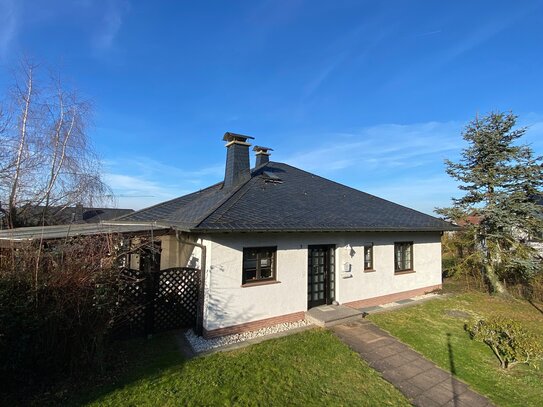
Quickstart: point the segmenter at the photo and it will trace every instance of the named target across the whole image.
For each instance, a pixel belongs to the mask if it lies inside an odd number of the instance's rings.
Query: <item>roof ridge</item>
[[[217,219],[215,220],[220,220],[230,208],[238,202],[250,189],[251,188],[247,188],[246,190],[238,194],[240,192],[241,188],[249,183],[253,178],[252,176],[247,182],[240,186],[241,187],[237,190],[227,199],[218,207],[214,210],[204,219],[200,222],[198,224],[196,227],[200,225],[202,223],[210,216],[216,213],[222,206],[226,206],[228,202],[230,204],[229,205],[223,213],[219,214]],[[234,199],[233,199],[236,194],[237,194],[239,195]]]
[[[220,200],[207,214],[197,221],[193,229],[197,229],[202,223],[216,212],[232,198],[240,189],[246,185],[257,175],[257,171],[266,166],[269,163],[265,163],[261,165],[252,169],[250,173],[250,178],[231,191],[233,192],[224,199],[225,200]],[[239,198],[235,201],[237,202],[244,194],[241,194]],[[219,218],[222,216],[220,214]]]

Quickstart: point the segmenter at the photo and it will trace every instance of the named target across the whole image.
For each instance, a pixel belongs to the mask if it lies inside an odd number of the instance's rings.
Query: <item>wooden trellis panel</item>
[[[128,269],[121,270],[121,276],[123,283],[120,288],[118,304],[119,310],[119,316],[115,323],[114,335],[118,337],[128,337],[146,335],[169,330],[195,326],[197,311],[200,276],[200,270],[192,268],[173,268],[165,270],[150,272]]]
[[[172,268],[160,272],[156,296],[154,300],[154,328],[156,332],[174,329],[182,327],[190,327],[195,325],[198,299],[199,281],[199,270],[186,268]]]
[[[149,296],[148,288],[148,279],[145,272],[139,270],[129,269],[121,269],[121,283],[118,296],[117,308],[117,317],[114,328],[114,335],[122,337],[138,336],[146,334],[146,326],[147,304]]]

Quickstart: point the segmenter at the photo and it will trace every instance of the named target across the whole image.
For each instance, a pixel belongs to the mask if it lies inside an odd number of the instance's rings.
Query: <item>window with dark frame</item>
[[[413,271],[413,242],[397,242],[394,244],[395,262],[395,272],[409,271]]]
[[[371,245],[365,245],[364,248],[364,270],[373,270],[373,244],[369,244]]]
[[[243,248],[243,284],[248,284],[265,281],[274,281],[276,278],[276,247],[256,247],[252,248]]]

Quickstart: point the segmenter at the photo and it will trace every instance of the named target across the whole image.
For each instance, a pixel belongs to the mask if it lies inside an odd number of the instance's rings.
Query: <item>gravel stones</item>
[[[246,332],[208,339],[196,335],[193,330],[188,330],[185,334],[185,336],[195,353],[201,353],[215,348],[246,341],[252,339],[269,335],[289,330],[306,326],[310,324],[304,320],[290,323],[283,323],[253,331]]]

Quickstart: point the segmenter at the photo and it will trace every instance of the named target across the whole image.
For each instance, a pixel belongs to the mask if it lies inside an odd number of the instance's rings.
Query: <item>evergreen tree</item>
[[[532,149],[527,145],[517,142],[525,134],[526,128],[515,128],[517,116],[511,113],[495,112],[481,118],[478,117],[467,125],[462,135],[469,146],[462,150],[461,160],[455,163],[446,159],[446,172],[460,183],[459,189],[465,192],[461,198],[453,199],[452,207],[436,209],[438,213],[463,224],[474,232],[480,267],[493,291],[502,294],[508,293],[501,280],[520,281],[527,281],[540,271],[541,261],[537,251],[528,243],[541,235],[543,228],[543,216],[541,206],[535,201],[540,197],[543,184],[542,157],[535,157]]]

